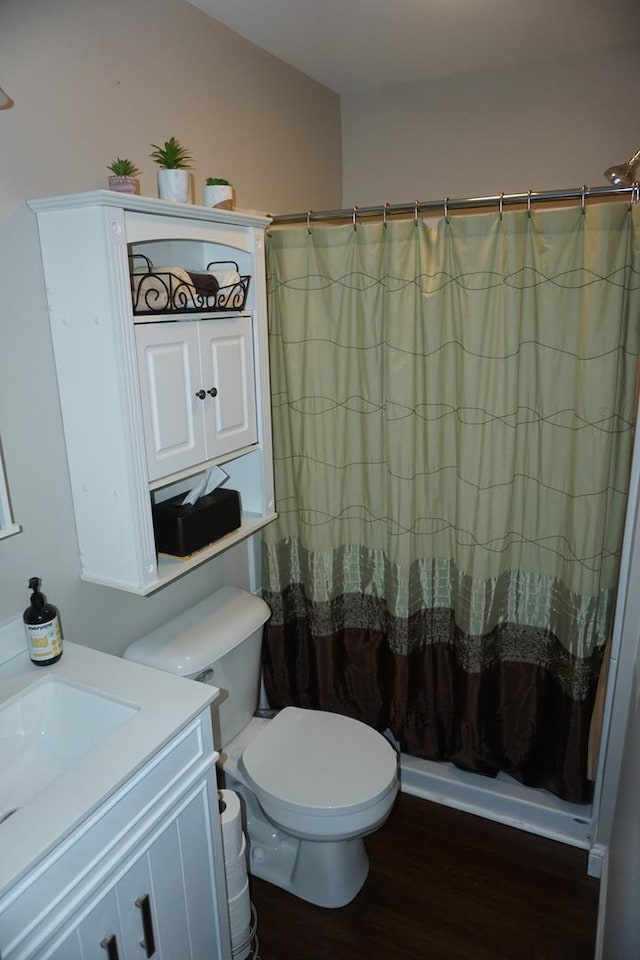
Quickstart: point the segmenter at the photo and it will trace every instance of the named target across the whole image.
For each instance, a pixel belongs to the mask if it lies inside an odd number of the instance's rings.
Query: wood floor
[[[587,852],[401,793],[387,824],[366,840],[371,869],[365,887],[351,904],[333,911],[312,906],[259,879],[251,877],[251,896],[258,913],[259,957],[263,960],[477,960],[593,960],[599,882],[587,876]]]

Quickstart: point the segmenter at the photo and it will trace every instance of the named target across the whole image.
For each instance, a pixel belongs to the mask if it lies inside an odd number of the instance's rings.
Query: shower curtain
[[[493,776],[501,771],[574,802],[588,802],[587,747],[598,673],[611,627],[627,494],[635,414],[640,301],[639,206],[612,202],[580,208],[520,211],[353,225],[272,228],[268,245],[269,314],[277,520],[264,531],[263,590],[272,612],[264,643],[264,677],[271,706],[295,705],[340,712],[394,734],[404,752]]]

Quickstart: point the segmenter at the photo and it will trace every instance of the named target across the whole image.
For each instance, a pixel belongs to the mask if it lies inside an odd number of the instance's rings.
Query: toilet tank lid
[[[206,669],[262,626],[269,617],[271,612],[267,604],[260,598],[246,591],[235,587],[225,586],[130,645],[123,654],[125,658],[183,676],[192,677]]]

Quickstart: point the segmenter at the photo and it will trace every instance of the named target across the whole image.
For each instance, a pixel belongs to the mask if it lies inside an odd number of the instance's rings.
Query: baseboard
[[[588,867],[588,875],[595,878],[603,878],[603,866],[606,862],[607,849],[604,845],[596,843],[591,846],[589,850]]]
[[[600,862],[600,887],[599,892],[598,915],[594,960],[607,960],[604,956],[604,940],[607,897],[608,895],[608,871],[609,861],[608,848],[601,845],[597,845],[603,853]]]
[[[438,763],[401,754],[400,773],[401,791],[414,795],[571,845],[590,850],[592,833],[591,806],[568,803],[543,790],[526,787],[511,778],[501,774],[495,779],[465,772],[448,763]],[[593,869],[602,858],[594,847]]]

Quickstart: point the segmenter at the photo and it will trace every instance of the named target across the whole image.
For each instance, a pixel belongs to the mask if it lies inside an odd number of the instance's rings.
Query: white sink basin
[[[108,735],[137,712],[138,708],[65,681],[46,677],[36,682],[0,707],[0,822],[39,793],[73,765]]]

